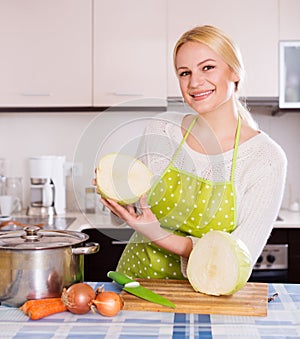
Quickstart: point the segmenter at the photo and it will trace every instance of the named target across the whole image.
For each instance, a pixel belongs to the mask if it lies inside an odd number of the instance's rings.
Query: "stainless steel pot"
[[[36,226],[27,226],[24,230],[12,232],[7,232],[0,235],[0,301],[2,305],[18,307],[24,303],[27,299],[37,299],[53,297],[59,297],[64,287],[68,287],[73,284],[84,280],[84,255],[98,252],[100,245],[97,243],[89,243],[83,244],[89,237],[85,234],[79,232],[69,231],[59,231],[43,230]]]

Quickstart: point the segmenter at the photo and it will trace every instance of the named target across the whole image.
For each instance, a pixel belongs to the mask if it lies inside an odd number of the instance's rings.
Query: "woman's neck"
[[[197,122],[200,128],[203,127],[207,128],[207,126],[213,130],[215,134],[221,137],[225,135],[232,135],[232,132],[235,133],[238,117],[238,110],[235,103],[233,97],[214,110],[207,112],[203,113],[198,111],[199,117]]]
[[[192,130],[187,140],[187,144],[196,151],[207,154],[220,154],[233,148],[234,144],[238,120],[238,113],[233,106],[227,105],[227,107],[206,113],[198,113],[199,117]],[[188,119],[186,123],[189,123]]]

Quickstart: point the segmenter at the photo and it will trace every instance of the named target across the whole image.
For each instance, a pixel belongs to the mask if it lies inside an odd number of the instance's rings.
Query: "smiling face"
[[[231,101],[235,90],[235,84],[239,79],[238,77],[223,60],[219,55],[206,45],[198,42],[188,41],[180,47],[175,58],[175,65],[181,91],[185,102],[191,106],[198,113],[203,114],[217,110]]]

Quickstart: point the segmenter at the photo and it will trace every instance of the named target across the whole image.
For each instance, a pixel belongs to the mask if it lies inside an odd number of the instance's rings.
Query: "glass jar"
[[[7,160],[4,158],[0,158],[0,196],[6,194],[5,189],[5,184],[7,173]]]
[[[16,210],[14,211],[17,212],[21,212],[23,207],[23,181],[22,177],[6,177],[5,184],[5,194],[8,195],[13,196],[18,199],[16,200],[18,201]]]

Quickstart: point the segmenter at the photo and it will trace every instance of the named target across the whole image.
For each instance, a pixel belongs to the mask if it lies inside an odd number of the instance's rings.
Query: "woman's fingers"
[[[110,212],[112,212],[118,216],[119,217],[121,217],[115,208],[109,201],[103,198],[100,199],[100,200],[102,203],[104,205],[112,211]]]
[[[147,201],[146,195],[142,195],[144,196],[141,196],[140,201],[139,201],[141,209],[148,209],[149,207]]]
[[[113,213],[133,227],[140,225],[150,225],[154,222],[158,222],[155,216],[151,210],[148,205],[146,196],[141,196],[139,203],[139,207],[142,213],[137,213],[134,206],[130,205],[123,206],[111,199],[105,199],[101,198],[102,203],[112,211]]]
[[[122,218],[126,218],[128,215],[129,214],[130,214],[127,208],[129,207],[127,206],[125,207],[121,205],[115,201],[111,199],[107,199],[107,200],[112,207]]]
[[[136,216],[137,215],[136,212],[135,208],[131,205],[128,205],[126,206],[127,210],[131,216]]]
[[[92,185],[96,186],[97,184],[97,178],[96,180],[97,174],[97,169],[96,167],[94,171],[95,175],[95,176],[92,181]]]
[[[140,207],[142,211],[142,213],[147,220],[152,220],[156,219],[156,218],[150,208],[147,202],[147,198],[146,195],[143,195],[140,199]]]
[[[133,218],[131,217],[136,217],[136,215],[132,206],[126,205],[128,206],[123,206],[111,199],[105,199],[101,198],[102,203],[107,207],[115,214],[120,218],[126,221],[127,222]]]

